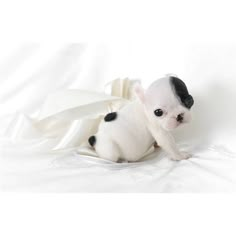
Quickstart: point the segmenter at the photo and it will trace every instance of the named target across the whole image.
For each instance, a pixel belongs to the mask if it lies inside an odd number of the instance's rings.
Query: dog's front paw
[[[188,159],[192,156],[190,153],[184,152],[179,153],[181,154],[172,157],[171,159],[174,160],[178,161]]]

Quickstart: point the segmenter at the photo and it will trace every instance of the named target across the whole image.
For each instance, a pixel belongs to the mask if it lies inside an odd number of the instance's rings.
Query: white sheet
[[[210,45],[186,46],[174,48],[169,45],[142,45],[91,45],[41,46],[32,44],[20,46],[16,49],[9,47],[0,48],[0,78],[1,84],[0,89],[1,127],[0,158],[1,190],[6,191],[68,192],[219,192],[231,192],[236,190],[236,173],[235,122],[236,114],[233,108],[236,102],[235,87],[236,83],[235,78],[236,47],[224,45]],[[119,77],[140,78],[145,86],[158,77],[171,72],[177,74],[185,80],[196,101],[193,111],[194,120],[191,124],[177,131],[175,135],[181,148],[193,153],[193,158],[179,162],[170,161],[160,150],[153,154],[151,158],[138,163],[128,164],[124,163],[114,164],[94,158],[94,152],[87,156],[82,156],[83,150],[79,153],[73,147],[79,144],[79,140],[70,139],[71,146],[68,146],[68,137],[74,137],[79,127],[89,127],[92,131],[91,122],[95,119],[100,119],[99,115],[81,124],[77,119],[71,123],[71,118],[82,113],[76,110],[77,104],[71,103],[71,112],[67,114],[63,113],[64,125],[47,127],[58,131],[52,135],[42,137],[38,129],[31,125],[37,117],[45,118],[45,113],[54,112],[46,107],[42,114],[42,108],[47,97],[52,98],[55,94],[63,100],[59,104],[61,109],[64,97],[71,97],[71,100],[76,100],[77,89],[87,90],[100,93],[104,91],[104,85],[110,81]],[[107,108],[96,106],[96,114],[102,111]],[[68,135],[59,140],[54,138],[63,133]],[[71,94],[64,94],[66,89],[73,89]],[[68,119],[70,124],[66,126]]]

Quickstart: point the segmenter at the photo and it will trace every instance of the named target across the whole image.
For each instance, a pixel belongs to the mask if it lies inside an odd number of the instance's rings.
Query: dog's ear
[[[189,109],[193,106],[194,102],[194,101],[193,97],[189,94],[184,100],[183,102],[185,106]]]
[[[143,87],[142,88],[141,83],[140,85],[139,83],[135,85],[134,89],[135,93],[138,97],[141,102],[144,103],[145,99],[145,93]]]

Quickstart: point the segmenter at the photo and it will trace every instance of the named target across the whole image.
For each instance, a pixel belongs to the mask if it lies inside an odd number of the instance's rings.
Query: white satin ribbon
[[[38,117],[33,119],[22,113],[17,113],[10,123],[6,133],[5,137],[18,148],[24,147],[24,150],[34,151],[49,152],[72,150],[76,150],[80,155],[96,156],[96,154],[89,146],[87,142],[88,138],[93,134],[97,132],[98,127],[105,114],[111,111],[118,110],[126,104],[135,98],[133,89],[135,84],[139,82],[138,80],[131,80],[127,79],[117,79],[112,81],[105,86],[105,92],[101,93],[77,90],[61,90],[48,96],[40,109]]]

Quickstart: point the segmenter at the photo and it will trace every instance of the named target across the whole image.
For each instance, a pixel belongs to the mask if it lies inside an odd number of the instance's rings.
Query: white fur
[[[180,124],[175,118],[180,114],[184,114],[184,119],[182,123],[186,123],[190,121],[191,118],[190,111],[182,105],[175,95],[170,85],[169,77],[167,76],[152,83],[146,91],[139,85],[134,89],[139,99],[130,103],[117,112],[117,119],[109,122],[104,121],[100,124],[98,132],[96,135],[96,142],[94,147],[99,156],[99,157],[116,162],[120,159],[127,161],[137,161],[144,156],[143,155],[154,143],[156,141],[160,147],[164,149],[169,155],[172,160],[182,160],[190,157],[190,155],[179,151],[171,134],[170,135],[170,130],[177,128]],[[164,115],[160,117],[155,116],[154,111],[157,109],[163,109]]]

